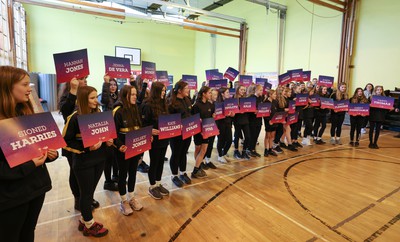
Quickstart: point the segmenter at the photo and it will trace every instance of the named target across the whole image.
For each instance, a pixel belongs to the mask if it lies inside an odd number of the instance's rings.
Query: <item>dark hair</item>
[[[244,85],[240,84],[238,85],[237,85],[235,94],[235,98],[238,98],[239,94],[239,89],[242,87],[246,87]]]
[[[153,112],[154,116],[157,120],[159,115],[163,113],[167,113],[168,111],[166,103],[166,98],[165,96],[162,100],[161,95],[162,91],[165,87],[165,85],[161,82],[153,82],[151,88],[149,98],[148,96],[147,102],[150,106]]]
[[[224,100],[222,95],[228,90],[229,92],[229,89],[225,87],[221,87],[218,92],[217,102],[223,102]]]
[[[362,88],[361,87],[357,87],[359,88],[356,88],[354,93],[351,99],[351,103],[358,103],[358,101],[359,99],[361,103],[368,103],[368,100],[365,95]],[[362,96],[360,97],[358,97],[357,93],[360,89],[361,90]]]
[[[121,89],[119,97],[120,101],[122,104],[123,112],[123,116],[128,118],[127,119],[128,124],[127,122],[128,127],[135,126],[141,126],[141,122],[139,113],[138,108],[136,104],[131,104],[130,101],[130,97],[134,88],[137,92],[137,90],[134,86],[124,85]]]
[[[365,86],[364,90],[367,90],[367,86],[370,85],[372,86],[371,90],[371,94],[372,93],[374,89],[374,85],[371,83],[367,83]]]
[[[183,90],[188,84],[182,80],[179,80],[174,86],[174,87],[171,94],[171,102],[170,102],[171,104],[175,103],[178,93],[179,90]]]
[[[117,87],[115,94],[118,96],[118,81],[117,83],[116,79],[112,78],[108,81],[111,83],[111,82],[115,82],[115,83]]]
[[[203,86],[203,88],[202,86],[199,92],[198,91],[197,101],[202,101],[203,94],[208,92],[210,89],[211,88],[207,86]]]

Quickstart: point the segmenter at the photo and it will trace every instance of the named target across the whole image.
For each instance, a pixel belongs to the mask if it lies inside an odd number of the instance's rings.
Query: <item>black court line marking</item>
[[[375,206],[375,204],[371,204],[349,217],[340,222],[334,226],[331,226],[326,222],[312,213],[294,194],[291,190],[287,178],[289,171],[294,167],[299,164],[312,160],[321,159],[320,157],[316,158],[311,158],[299,161],[293,164],[287,168],[284,174],[284,182],[287,189],[289,193],[296,202],[311,216],[320,222],[332,231],[341,236],[345,239],[349,241],[354,241],[353,239],[337,230],[340,227],[364,213]],[[322,157],[325,159],[333,158],[334,159],[349,159],[366,160],[370,161],[387,163],[400,165],[400,163],[380,160],[365,158],[343,157]],[[382,202],[385,199],[389,197],[400,190],[400,187],[399,187],[376,201],[378,203]],[[314,237],[306,241],[312,242],[318,239]]]
[[[387,223],[378,230],[372,234],[369,238],[365,239],[364,242],[369,242],[374,240],[379,237],[379,236],[393,225],[400,220],[400,214],[398,214]]]

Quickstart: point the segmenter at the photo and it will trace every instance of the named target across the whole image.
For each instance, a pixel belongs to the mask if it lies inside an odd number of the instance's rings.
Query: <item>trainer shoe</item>
[[[160,184],[159,183],[158,189],[161,195],[164,196],[168,196],[169,195],[169,191],[164,187]]]
[[[246,156],[252,157],[256,157],[256,155],[251,152],[253,151],[247,150],[244,152],[248,155]]]
[[[373,149],[374,147],[374,146],[371,142],[368,147],[369,148]]]
[[[203,162],[200,164],[200,168],[204,170],[208,170],[210,168],[205,164],[207,163]]]
[[[377,144],[373,144],[373,149],[379,149],[379,146]]]
[[[359,147],[359,141],[356,141],[354,144],[355,147]]]
[[[366,128],[362,128],[361,130],[361,134],[365,134],[366,132]]]
[[[269,149],[268,152],[268,154],[273,156],[277,156],[277,154],[273,149]]]
[[[315,142],[315,144],[322,145],[320,144],[324,144],[327,142],[325,142],[321,139],[317,139]]]
[[[217,169],[217,168],[211,161],[206,164],[209,168],[213,169]]]
[[[287,145],[283,142],[279,142],[279,146],[282,148],[287,149],[289,149],[288,145]]]
[[[108,234],[108,229],[104,228],[100,223],[95,222],[90,228],[87,228],[85,225],[83,231],[83,235],[86,236],[102,237]]]
[[[81,231],[83,231],[85,224],[84,226],[84,222],[83,224],[79,218],[78,222],[79,222],[78,226],[78,230]]]
[[[264,152],[264,157],[268,157],[269,153],[268,154],[268,149],[265,149]]]
[[[150,166],[146,164],[145,161],[143,161],[138,165],[137,170],[142,173],[148,173],[150,167],[148,167]]]
[[[187,173],[183,173],[185,174],[179,176],[180,179],[186,184],[191,184],[191,180],[188,176]]]
[[[334,137],[331,137],[330,142],[333,146],[334,145],[336,144],[336,141]]]
[[[218,161],[223,164],[226,164],[227,162],[227,161],[224,156],[220,156],[222,157],[218,157]]]
[[[243,159],[243,158],[239,151],[237,150],[235,150],[234,153],[234,158],[237,159]]]
[[[105,183],[104,181],[104,187],[103,185],[104,190],[114,191],[118,191],[118,185],[114,182],[110,181],[106,181]]]
[[[194,169],[191,175],[192,178],[203,178],[207,177],[207,175],[204,170],[203,170],[200,168],[194,168]]]
[[[139,211],[143,209],[143,206],[138,200],[133,197],[129,200],[129,204],[132,209],[136,211]]]
[[[163,197],[160,192],[158,188],[159,187],[149,187],[149,189],[148,194],[155,199],[158,200],[162,199]]]
[[[246,151],[242,151],[242,158],[246,160],[250,160],[250,156],[248,155]]]
[[[273,151],[274,151],[278,154],[284,153],[283,152],[283,151],[280,147],[279,145],[277,146],[274,148],[273,147]]]
[[[349,144],[349,145],[354,147],[355,145],[354,141],[350,141]]]
[[[183,187],[184,184],[182,180],[181,182],[181,179],[177,178],[179,177],[174,175],[172,178],[172,182],[178,187]]]
[[[339,138],[337,139],[336,140],[336,144],[341,145],[342,145],[341,139]]]
[[[128,201],[126,199],[125,201],[121,201],[120,204],[120,210],[123,215],[128,216],[132,214],[133,212],[133,211]]]
[[[289,144],[288,147],[289,150],[292,151],[298,151],[296,147],[292,144]]]

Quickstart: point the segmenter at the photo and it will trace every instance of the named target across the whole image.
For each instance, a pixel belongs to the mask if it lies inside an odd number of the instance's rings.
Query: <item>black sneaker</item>
[[[244,152],[248,155],[246,156],[252,157],[256,157],[256,155],[251,151],[247,150]]]
[[[355,147],[359,147],[359,142],[357,140],[354,144]]]
[[[249,160],[250,158],[250,157],[245,150],[244,152],[243,150],[242,155],[243,159]]]
[[[205,165],[212,169],[217,169],[217,168],[211,161]]]
[[[379,146],[377,144],[373,144],[373,149],[379,149]]]
[[[289,149],[287,145],[283,142],[279,142],[279,146],[282,148],[287,149]]]
[[[261,157],[261,154],[260,154],[254,150],[253,152],[252,150],[252,154],[256,157]]]
[[[160,184],[158,187],[157,185],[157,187],[159,191],[162,196],[168,196],[169,194],[169,190],[168,190]]]
[[[113,175],[111,179],[112,182],[118,183],[118,175]]]
[[[315,141],[315,144],[322,145],[320,144],[324,144],[327,142],[325,142],[321,139],[319,139]]]
[[[94,199],[93,200],[91,205],[95,208],[99,208],[100,206],[99,202]]]
[[[289,144],[288,147],[289,150],[292,151],[298,151],[294,145],[293,144]]]
[[[182,180],[177,177],[179,176],[173,176],[172,178],[172,182],[178,187],[183,187],[184,184]]]
[[[147,165],[143,160],[138,166],[137,170],[140,172],[144,173],[148,173],[149,169],[149,165]]]
[[[203,161],[200,165],[200,168],[204,170],[208,170],[209,168]]]
[[[180,179],[186,184],[191,184],[191,180],[185,172],[184,174],[179,176]]]
[[[368,147],[372,149],[374,148],[374,146],[371,142]]]
[[[160,192],[158,188],[159,187],[155,187],[151,188],[150,186],[148,193],[150,196],[157,200],[159,200],[163,198],[163,197]]]
[[[297,148],[303,148],[303,146],[298,142],[294,142],[293,145]]]
[[[350,141],[349,144],[349,145],[354,147],[355,145],[354,141]]]
[[[269,149],[268,152],[268,154],[273,156],[277,156],[277,155],[276,151],[275,153],[273,149]]]
[[[105,181],[104,184],[103,189],[104,187],[104,190],[114,191],[118,191],[118,186],[115,182],[109,181]]]
[[[264,157],[268,157],[269,154],[268,149],[265,149],[264,152]]]
[[[239,151],[237,150],[235,150],[234,153],[234,158],[237,159],[243,159],[243,158]]]
[[[283,151],[280,147],[279,145],[277,146],[272,150],[275,150],[276,153],[279,154],[283,153]]]
[[[203,178],[207,177],[207,175],[204,170],[203,170],[200,168],[194,168],[194,169],[191,175],[192,178]]]

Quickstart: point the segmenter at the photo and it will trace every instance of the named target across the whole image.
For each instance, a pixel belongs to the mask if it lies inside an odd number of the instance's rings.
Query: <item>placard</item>
[[[327,76],[320,75],[318,79],[317,85],[318,84],[320,86],[332,87],[333,86],[334,78],[335,77]]]
[[[20,116],[14,118],[4,119],[0,121],[0,131],[1,133],[0,146],[8,163],[11,168],[27,162],[37,157],[40,157],[46,150],[51,149],[55,150],[67,146],[59,130],[57,125],[50,112],[43,113]]]
[[[215,109],[215,115],[214,119],[217,120],[219,120],[225,118],[224,109],[224,103],[222,102],[216,102],[214,103]]]
[[[327,98],[319,97],[320,103],[321,110],[322,109],[334,109],[334,102],[332,98]]]
[[[182,75],[182,80],[186,82],[187,84],[188,82],[188,86],[190,90],[197,90],[197,76],[193,75]]]
[[[394,99],[393,97],[389,97],[383,96],[373,95],[371,99],[371,102],[370,107],[385,109],[391,110],[392,108],[393,110],[394,103]]]
[[[159,115],[158,121],[159,139],[159,140],[166,139],[174,137],[181,135],[182,131],[182,125],[181,116],[180,112],[175,114]]]
[[[219,135],[219,130],[216,124],[214,119],[212,118],[207,118],[202,120],[202,132],[203,139],[206,139],[213,136]]]
[[[339,112],[348,111],[349,107],[349,100],[342,100],[338,101],[334,101],[334,110],[335,112]]]
[[[204,71],[206,72],[206,80],[218,80],[223,79],[223,74],[218,71],[220,70],[216,69],[212,69]]]
[[[81,115],[77,115],[79,127],[81,133],[83,144],[85,148],[92,146],[98,143],[99,141],[104,142],[117,137],[116,129],[113,116],[111,111],[104,112],[100,112],[88,114]]]
[[[168,73],[167,71],[156,71],[156,75],[158,83],[159,82],[161,82],[167,87],[171,85],[169,78]]]
[[[296,94],[295,106],[307,106],[309,101],[309,94]]]
[[[87,49],[82,49],[82,50],[53,54],[54,61],[56,70],[57,83],[62,83],[71,81],[74,77],[78,78],[84,78],[90,74],[88,60]]]
[[[320,105],[319,96],[317,95],[311,95],[313,96],[309,96],[310,102],[310,106],[315,107],[321,106]]]
[[[236,89],[234,88],[230,88],[229,91],[230,97],[232,98],[236,93]]]
[[[271,119],[271,124],[280,123],[286,123],[287,112],[276,112]]]
[[[298,112],[293,113],[295,114],[289,114],[287,117],[286,124],[290,125],[298,122]]]
[[[349,103],[349,112],[348,110],[349,115],[354,116],[369,116],[369,109],[370,105],[367,103]]]
[[[105,66],[105,73],[107,73],[109,77],[116,78],[130,78],[131,74],[131,70],[130,61],[129,59],[116,57],[108,56],[104,56]]]
[[[231,67],[229,67],[226,71],[224,75],[224,77],[230,80],[230,81],[234,81],[235,79],[239,73],[240,72],[235,69]]]
[[[209,87],[212,88],[218,89],[222,87],[227,87],[227,84],[228,80],[226,79],[223,79],[219,80],[209,80]]]
[[[281,86],[285,85],[291,82],[291,77],[290,73],[287,72],[287,73],[282,74],[278,76],[279,84]]]
[[[198,113],[196,114],[184,119],[182,119],[182,138],[183,140],[193,136],[201,132],[201,123],[200,114]]]
[[[249,97],[245,98],[240,98],[239,101],[239,108],[241,113],[252,112],[256,112],[257,109],[256,104],[256,97]]]
[[[128,132],[125,137],[125,144],[127,147],[127,149],[125,153],[125,160],[143,153],[151,149],[151,143],[152,131],[153,127],[152,126],[148,126],[146,127]]]
[[[271,114],[271,105],[272,107],[271,103],[267,102],[263,102],[265,103],[259,103],[258,108],[258,110],[256,116],[257,118],[262,117],[269,117]]]
[[[303,76],[303,82],[309,82],[311,79],[311,71],[303,71],[302,78]]]
[[[153,62],[142,61],[142,79],[147,79],[151,80],[152,79],[156,79],[156,64]]]
[[[250,86],[253,82],[253,77],[250,75],[239,75],[239,83],[244,86],[246,87]]]
[[[234,114],[235,114],[240,112],[239,108],[238,99],[234,98],[224,99],[224,115],[227,116],[231,110]]]
[[[289,100],[288,103],[288,114],[294,114],[295,112],[295,105],[296,107],[295,103],[297,103],[293,100]]]
[[[290,73],[291,79],[291,81],[299,82],[303,82],[303,69],[295,69],[293,70],[289,70],[288,73]]]

